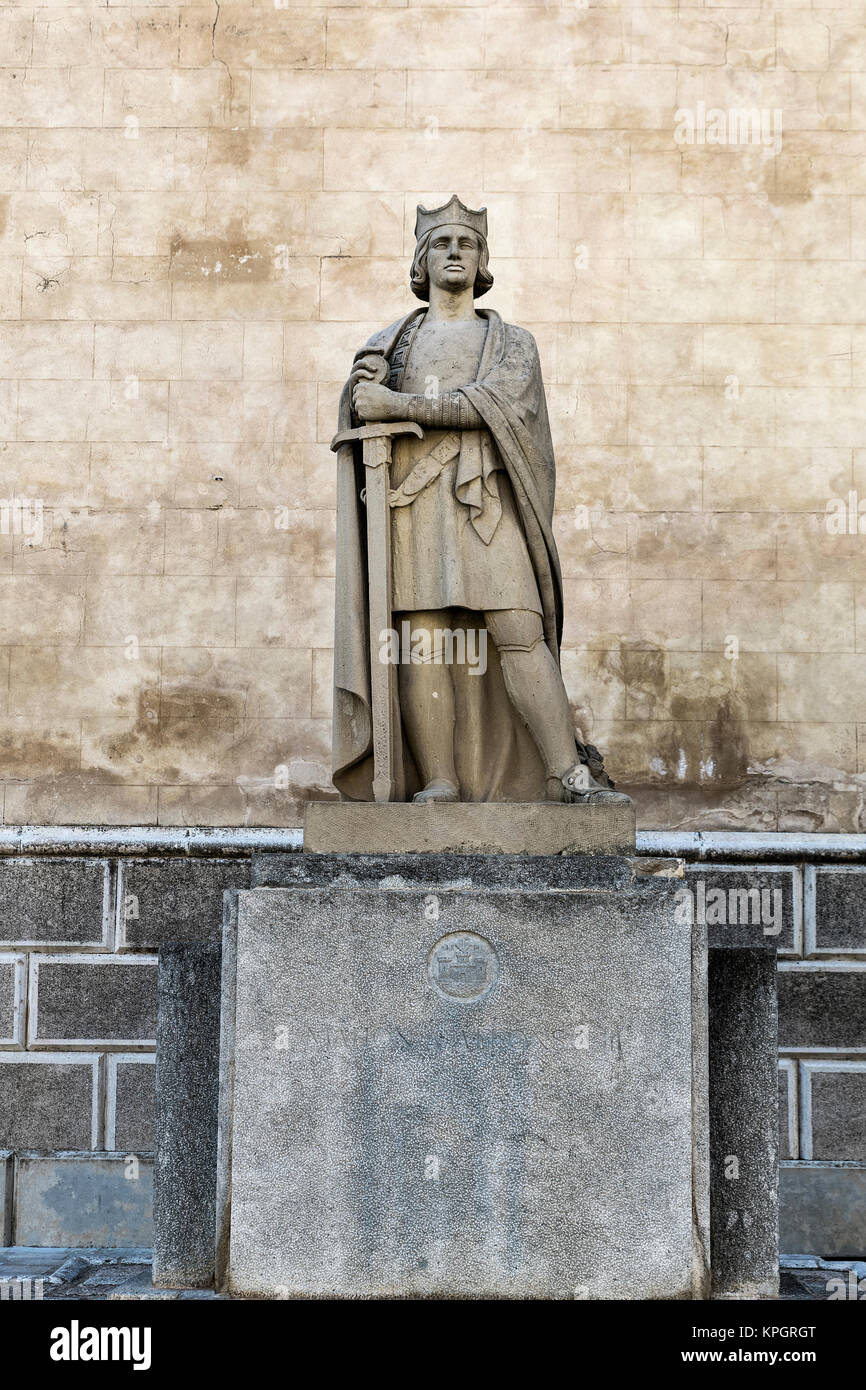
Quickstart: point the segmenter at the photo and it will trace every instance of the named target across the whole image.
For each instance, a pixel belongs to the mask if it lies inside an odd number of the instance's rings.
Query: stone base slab
[[[635,810],[630,802],[607,804],[514,803],[388,804],[319,801],[307,804],[304,825],[304,848],[305,852],[370,854],[409,853],[508,854],[542,855],[599,853],[615,855],[635,853]]]

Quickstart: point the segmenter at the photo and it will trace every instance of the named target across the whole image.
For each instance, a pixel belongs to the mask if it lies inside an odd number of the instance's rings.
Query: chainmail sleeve
[[[401,393],[408,418],[427,428],[436,429],[477,429],[485,427],[483,418],[459,390],[455,390],[430,398],[425,396]]]

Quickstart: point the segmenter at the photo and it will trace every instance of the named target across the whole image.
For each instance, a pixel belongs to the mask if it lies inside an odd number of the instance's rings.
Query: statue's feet
[[[432,780],[419,792],[413,798],[413,804],[424,804],[434,802],[454,803],[459,801],[459,788],[449,780],[443,778]]]
[[[556,798],[567,802],[576,803],[609,804],[631,804],[631,798],[625,794],[603,786],[593,777],[585,763],[578,763],[559,779],[563,795]]]

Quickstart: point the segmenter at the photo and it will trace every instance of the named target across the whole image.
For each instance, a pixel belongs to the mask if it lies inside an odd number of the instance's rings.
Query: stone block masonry
[[[3,1147],[13,1150],[97,1149],[100,1145],[102,1104],[99,1055],[58,1051],[40,1055],[24,1052],[0,1053],[0,1121]]]
[[[120,1046],[156,1046],[156,959],[150,955],[122,959],[100,956],[40,956],[34,953],[30,963],[30,991],[28,1017],[28,1044],[32,1049],[47,1046],[89,1046],[111,1043]]]
[[[221,921],[223,892],[228,889],[247,886],[249,874],[246,860],[137,860],[121,861],[118,872],[118,949],[122,951],[147,949],[156,950],[163,941],[200,940],[207,926]]]
[[[25,987],[27,968],[27,961],[25,955],[0,954],[0,1046],[14,1047],[23,1046],[24,1038],[25,1004]]]
[[[711,851],[707,859],[694,859],[688,866],[687,880],[698,903],[697,886],[700,881],[707,918],[716,946],[778,946],[779,1151],[779,1243],[782,1254],[866,1255],[866,1221],[862,1196],[866,1159],[866,932],[864,912],[866,872],[862,862],[842,862],[838,862],[810,862],[805,844],[801,862],[723,862]],[[853,853],[866,857],[866,842],[859,842]]]
[[[0,1150],[56,1156],[62,1153],[147,1155],[153,1147],[153,1035],[143,999],[111,998],[112,971],[140,960],[133,982],[148,979],[160,941],[219,938],[224,889],[250,883],[252,847],[286,850],[293,843],[289,832],[131,829],[122,832],[22,830],[20,850],[0,857]],[[864,1067],[866,1047],[861,1000],[863,949],[862,885],[866,877],[866,843],[840,837],[761,837],[759,854],[747,835],[725,836],[723,849],[714,849],[712,835],[693,842],[686,834],[662,851],[689,856],[684,886],[696,893],[703,876],[705,906],[713,889],[723,888],[727,919],[711,928],[719,946],[776,942],[779,951],[780,1043],[779,1093],[780,1223],[782,1253],[829,1253],[866,1254],[862,1191],[866,1129]],[[752,888],[770,892],[771,920],[754,917],[754,900],[729,894]],[[253,883],[275,882],[266,853],[258,856]],[[50,990],[37,1001],[35,1025],[27,1006],[40,977]],[[638,833],[638,852],[657,852],[655,838]],[[78,998],[63,982],[93,976]],[[6,1180],[11,1199],[15,1166],[9,1161]],[[284,868],[294,857],[282,853],[274,863]],[[74,1018],[83,1035],[69,1036]],[[126,919],[119,908],[129,898]]]
[[[101,854],[0,856],[0,1155],[0,1208],[3,1242],[66,1245],[151,1244],[151,1156],[154,1146],[154,1090],[157,1004],[157,948],[163,939],[207,940],[219,936],[224,889],[249,883],[249,859],[244,853],[218,857],[106,855]]]
[[[106,1149],[127,1152],[151,1151],[154,1147],[155,1060],[154,1054],[108,1054],[107,1061],[106,1129]]]

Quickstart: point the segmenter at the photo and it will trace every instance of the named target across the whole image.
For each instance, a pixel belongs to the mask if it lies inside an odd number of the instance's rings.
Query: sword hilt
[[[412,434],[419,438],[424,438],[424,432],[416,422],[404,421],[400,422],[372,422],[356,428],[340,431],[333,437],[330,447],[334,452],[342,445],[356,441],[370,441],[380,439],[388,439],[401,434]]]

